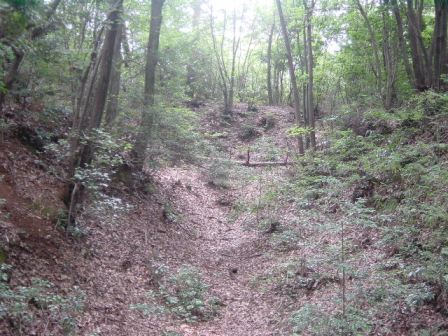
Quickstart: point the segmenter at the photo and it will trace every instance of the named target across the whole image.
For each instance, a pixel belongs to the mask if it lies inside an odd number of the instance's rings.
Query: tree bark
[[[110,128],[118,115],[118,97],[120,92],[121,78],[121,67],[123,62],[123,58],[121,52],[121,48],[123,33],[123,24],[122,22],[118,28],[112,59],[112,67],[111,71],[107,104],[105,114],[104,123],[107,128]]]
[[[389,0],[383,0],[381,11],[382,20],[383,28],[383,56],[385,72],[385,78],[386,80],[383,101],[384,108],[389,111],[393,106],[397,95],[396,92],[395,82],[396,78],[396,66],[391,46],[390,39],[390,30],[389,23],[390,25],[389,6]]]
[[[311,23],[313,12],[314,0],[312,0],[311,6],[308,6],[307,0],[304,0],[305,11],[306,19],[306,32],[307,30],[306,38],[307,44],[306,48],[307,52],[307,72],[308,76],[307,95],[307,112],[309,124],[311,130],[309,135],[311,147],[314,151],[316,148],[315,122],[314,105],[314,101],[313,97],[314,93],[314,62],[312,44],[312,21]]]
[[[275,24],[273,23],[270,30],[269,35],[268,41],[267,60],[267,82],[268,100],[268,104],[273,106],[274,102],[273,96],[272,81],[272,48],[273,36],[275,28]]]
[[[377,83],[377,89],[380,96],[382,92],[382,75],[380,57],[380,53],[376,36],[367,14],[361,4],[360,0],[355,0],[359,11],[364,20],[369,33],[370,42],[374,55],[374,67],[375,71],[374,71]]]
[[[197,41],[199,41],[200,36],[199,25],[199,20],[201,16],[201,8],[202,0],[195,0],[192,4],[193,15],[192,22],[192,27],[194,34],[191,43],[192,52],[189,58],[189,64],[187,64],[187,74],[186,83],[188,88],[186,92],[193,102],[198,100],[198,94],[197,90],[198,80],[198,72],[196,68],[195,63],[199,56]]]
[[[69,183],[66,190],[65,200],[70,206],[69,218],[73,218],[73,211],[78,203],[82,200],[83,188],[72,180],[77,167],[84,168],[90,164],[93,158],[93,144],[89,141],[81,142],[81,135],[90,135],[93,130],[100,127],[103,114],[105,108],[112,67],[112,60],[121,21],[122,6],[123,0],[117,0],[107,15],[106,24],[107,29],[99,57],[96,56],[96,51],[92,52],[91,62],[84,76],[84,82],[81,86],[81,93],[78,105],[78,112],[74,115],[73,128],[75,132],[70,139],[71,150],[70,164],[68,172]],[[95,43],[95,49],[97,49],[99,44],[99,38]],[[71,225],[71,221],[67,224]]]
[[[109,27],[105,35],[104,43],[102,47],[100,61],[98,69],[98,75],[95,81],[92,94],[93,99],[92,104],[87,105],[83,115],[83,119],[79,131],[87,133],[100,127],[106,104],[108,91],[113,65],[113,57],[115,45],[118,41],[117,37],[121,32],[120,27],[122,23],[121,18],[122,6],[123,0],[118,0],[112,8],[108,15],[107,22]],[[79,166],[84,167],[92,161],[93,155],[93,149],[91,143],[80,146]]]
[[[291,48],[290,41],[288,33],[286,21],[283,12],[281,2],[280,0],[276,0],[276,3],[280,20],[285,45],[287,54],[288,64],[289,71],[291,84],[293,93],[296,123],[300,128],[300,100],[297,82],[295,74]],[[304,155],[304,147],[303,140],[302,136],[298,136],[298,148],[299,154]]]
[[[448,7],[448,2],[445,0],[435,0],[435,20],[433,40],[434,49],[433,60],[433,64],[434,70],[432,87],[436,90],[440,90],[442,87],[441,75],[446,72],[447,54],[447,29]]]
[[[401,15],[400,9],[398,5],[397,0],[392,0],[392,7],[396,22],[397,28],[397,34],[399,45],[401,55],[409,83],[413,87],[415,87],[415,81],[410,63],[408,54],[407,47],[404,35],[403,21]]]
[[[431,87],[432,69],[428,55],[428,53],[423,43],[421,21],[420,15],[421,11],[416,12],[414,6],[413,0],[407,0],[408,31],[412,57],[415,80],[415,86],[417,90],[422,91],[426,90]]]
[[[155,86],[155,76],[158,60],[160,32],[162,21],[162,12],[164,0],[152,0],[151,7],[150,32],[148,40],[145,72],[144,105],[141,123],[139,129],[139,131],[134,148],[135,163],[135,168],[139,171],[143,171],[146,149],[149,142],[151,131],[154,121]]]

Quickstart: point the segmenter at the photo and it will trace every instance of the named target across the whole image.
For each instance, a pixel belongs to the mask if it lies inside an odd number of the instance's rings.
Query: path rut
[[[231,335],[265,336],[274,335],[276,307],[279,303],[273,301],[253,286],[254,279],[263,269],[262,264],[267,261],[263,254],[263,239],[258,232],[246,230],[238,221],[229,221],[230,206],[222,205],[222,197],[233,197],[232,192],[217,190],[208,185],[199,169],[189,168],[174,168],[164,171],[160,178],[161,184],[172,189],[176,196],[173,202],[175,206],[181,213],[178,225],[192,236],[190,260],[184,260],[199,269],[206,283],[210,285],[211,292],[222,300],[224,304],[216,318],[208,322],[204,322],[193,325],[183,325],[177,330],[186,336]]]

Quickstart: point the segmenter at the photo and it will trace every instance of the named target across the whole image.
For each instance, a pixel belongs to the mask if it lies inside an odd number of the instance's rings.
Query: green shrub
[[[293,327],[293,335],[300,335],[304,333],[308,335],[325,336],[339,335],[343,336],[354,335],[367,335],[371,329],[370,321],[365,317],[361,311],[351,307],[347,309],[345,316],[340,313],[336,313],[331,315],[323,311],[317,306],[307,304],[292,315],[291,320]]]
[[[219,304],[219,300],[215,298],[211,298],[208,302],[206,299],[206,292],[208,287],[202,280],[199,272],[196,268],[189,266],[183,266],[178,272],[167,279],[166,283],[160,287],[160,293],[172,313],[189,322],[194,322],[200,320],[206,320],[212,317],[216,314],[216,310]]]
[[[0,264],[0,318],[4,318],[9,320],[19,334],[23,333],[28,325],[34,320],[37,310],[46,314],[49,320],[56,322],[64,335],[72,335],[76,333],[77,326],[76,319],[77,315],[83,310],[83,303],[85,299],[85,294],[76,287],[72,294],[67,296],[56,294],[56,290],[51,282],[40,279],[33,279],[30,286],[22,286],[13,288],[8,284],[4,282],[9,269],[8,265]]]
[[[149,151],[149,155],[152,160],[159,163],[164,161],[170,163],[176,164],[184,162],[194,162],[196,154],[200,151],[203,139],[197,129],[197,115],[192,111],[188,109],[176,108],[172,108],[164,107],[157,116],[154,135],[152,145]]]
[[[244,141],[249,141],[259,136],[260,134],[258,131],[254,126],[246,124],[247,125],[243,125],[243,126],[238,136],[239,136],[240,139]]]
[[[207,177],[208,183],[213,186],[226,189],[231,187],[230,177],[231,169],[231,162],[223,160],[218,161],[218,160],[212,163],[208,168]]]
[[[160,265],[154,269],[154,279],[158,287],[158,291],[150,291],[147,295],[150,302],[131,306],[132,309],[138,310],[147,315],[152,314],[163,314],[169,312],[188,322],[194,322],[208,320],[215,316],[221,303],[220,299],[215,297],[208,297],[207,292],[208,287],[203,281],[198,270],[190,266],[183,266],[174,275],[169,275],[169,269],[163,265]],[[163,305],[158,304],[157,299],[161,299]]]
[[[285,230],[280,232],[274,233],[272,237],[272,243],[274,247],[280,250],[285,251],[291,250],[297,248],[298,246],[299,238],[300,238],[298,234],[295,230],[289,229],[290,230]]]

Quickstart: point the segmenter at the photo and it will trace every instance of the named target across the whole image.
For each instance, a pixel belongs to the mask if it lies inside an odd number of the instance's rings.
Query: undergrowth
[[[364,125],[366,130],[361,136],[359,131],[341,127],[332,133],[329,148],[299,157],[289,180],[264,190],[257,203],[248,207],[265,215],[270,203],[275,202],[277,208],[296,208],[290,213],[301,220],[288,223],[277,232],[270,232],[273,247],[284,253],[298,244],[312,245],[301,232],[320,230],[338,239],[317,247],[322,260],[311,268],[312,275],[303,276],[294,273],[286,278],[282,269],[270,271],[265,281],[289,296],[296,297],[298,290],[303,292],[303,287],[297,286],[297,281],[307,281],[316,276],[316,271],[327,273],[339,284],[341,292],[333,303],[336,308],[331,311],[318,305],[303,306],[292,315],[290,322],[295,335],[363,335],[371,333],[391,333],[400,321],[400,316],[417,312],[427,304],[443,315],[448,314],[448,193],[448,99],[446,95],[429,92],[415,96],[406,106],[394,111],[371,111],[365,114]],[[378,260],[359,269],[359,261],[370,251],[381,251]],[[437,325],[429,328],[423,325],[408,327],[410,332],[437,334]]]
[[[27,335],[36,318],[44,319],[47,329],[54,325],[59,334],[66,335],[75,335],[77,331],[77,316],[82,312],[85,295],[81,290],[74,288],[72,292],[67,295],[58,294],[56,289],[52,283],[42,279],[34,278],[29,286],[18,286],[14,287],[9,284],[9,274],[11,267],[6,264],[0,264],[0,318],[7,320],[9,323],[19,335]]]
[[[154,268],[153,281],[158,289],[147,293],[148,302],[140,304],[132,305],[131,308],[139,310],[146,315],[170,313],[185,321],[190,323],[209,320],[213,318],[218,312],[221,302],[219,298],[208,295],[208,286],[203,282],[198,269],[190,266],[183,266],[176,272],[170,275],[170,271],[165,265],[160,265]]]

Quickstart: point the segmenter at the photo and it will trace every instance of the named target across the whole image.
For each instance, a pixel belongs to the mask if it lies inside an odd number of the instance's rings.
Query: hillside
[[[11,322],[21,321],[24,333],[38,335],[60,333],[70,320],[78,334],[141,335],[158,335],[176,332],[180,335],[287,335],[293,327],[323,335],[331,328],[349,328],[342,334],[358,331],[386,334],[389,329],[396,335],[407,335],[421,329],[440,331],[446,328],[444,289],[425,273],[414,275],[407,270],[419,267],[419,251],[409,251],[405,241],[389,238],[395,231],[416,236],[423,251],[438,253],[441,247],[421,229],[418,234],[396,222],[393,233],[388,226],[389,198],[395,199],[398,186],[406,189],[406,173],[393,192],[383,187],[386,172],[379,167],[359,175],[364,155],[372,155],[372,150],[366,151],[362,142],[369,138],[357,138],[357,143],[347,143],[351,136],[340,137],[324,154],[303,158],[293,166],[244,167],[246,149],[250,147],[251,160],[280,160],[294,149],[288,146],[288,109],[261,107],[255,112],[247,112],[244,104],[239,107],[238,119],[230,124],[212,125],[214,111],[212,105],[196,112],[203,116],[203,134],[212,142],[213,156],[206,160],[200,155],[199,163],[155,170],[145,185],[133,190],[114,184],[108,192],[122,208],[111,212],[105,208],[86,209],[82,232],[66,236],[57,226],[60,183],[52,174],[60,168],[46,165],[48,158],[45,154],[33,153],[13,133],[2,142],[2,237],[2,252],[12,269],[8,273],[9,287],[15,289],[16,300],[25,304]],[[428,175],[439,165],[446,165],[446,145],[435,143],[423,147],[433,149],[415,156],[419,161],[438,160],[427,165]],[[349,324],[338,326],[338,315],[314,316],[314,310],[322,314],[340,310],[343,290]],[[35,292],[40,285],[31,285],[33,277],[52,282],[51,292],[64,298],[63,303],[47,298],[47,288]],[[20,300],[18,286],[31,286],[32,301],[27,303]],[[405,154],[421,151],[421,142],[410,142]],[[404,131],[397,124],[381,143]],[[38,300],[49,300],[55,312],[40,304]],[[76,311],[76,300],[82,301],[82,310]],[[355,195],[366,202],[352,203]],[[378,124],[368,137],[377,136]],[[445,192],[440,184],[434,192]],[[271,121],[268,128],[264,122],[267,117]],[[34,315],[27,323],[26,314]],[[357,150],[357,157],[348,157]],[[425,139],[427,132],[417,136]],[[248,128],[253,136],[247,138]]]
[[[0,0],[0,336],[132,336],[142,335],[166,336],[446,336],[448,332],[448,0],[274,0]]]

